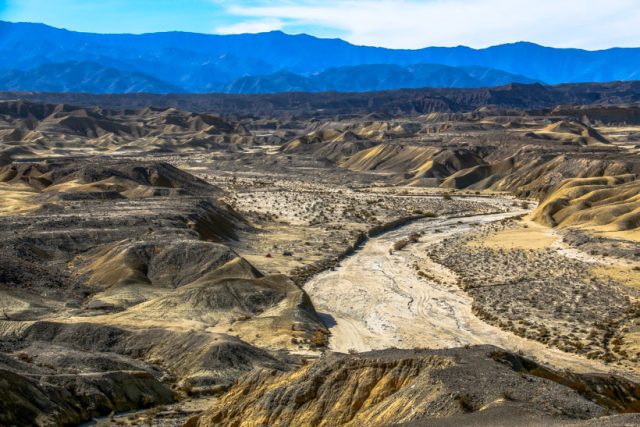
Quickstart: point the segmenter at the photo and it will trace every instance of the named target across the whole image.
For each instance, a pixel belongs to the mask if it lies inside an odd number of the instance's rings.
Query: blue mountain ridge
[[[479,87],[505,84],[539,82],[548,84],[586,82],[624,81],[640,79],[640,48],[615,48],[597,51],[551,48],[525,42],[500,45],[482,49],[463,47],[430,47],[415,50],[357,46],[339,39],[323,39],[303,34],[289,35],[278,31],[258,34],[218,35],[177,32],[142,34],[99,34],[75,32],[32,23],[12,23],[0,21],[0,90],[17,90],[76,91],[102,93],[154,92],[158,93],[179,92],[205,93],[210,92],[255,93],[301,91],[367,91],[404,88],[433,87]]]

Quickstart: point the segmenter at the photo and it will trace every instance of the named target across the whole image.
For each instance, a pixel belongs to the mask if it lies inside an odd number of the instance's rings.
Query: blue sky
[[[264,0],[242,1],[216,0],[0,0],[0,19],[9,21],[40,22],[72,30],[105,33],[138,33],[176,30],[223,34],[280,30],[290,33],[306,33],[322,37],[338,37],[357,44],[402,48],[465,45],[479,47],[524,40],[557,47],[576,47],[588,49],[640,46],[640,0],[353,0]]]

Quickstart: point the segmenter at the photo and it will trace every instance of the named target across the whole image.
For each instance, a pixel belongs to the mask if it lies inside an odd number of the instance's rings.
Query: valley
[[[396,114],[365,111],[338,94],[316,118],[305,108],[243,114],[241,98],[234,98],[227,113],[176,108],[196,101],[187,94],[178,106],[150,106],[127,109],[100,105],[107,98],[87,95],[79,105],[19,99],[0,101],[0,222],[5,246],[0,255],[0,380],[0,425],[160,425],[164,426],[355,425],[621,425],[638,423],[640,350],[640,202],[638,189],[640,125],[635,107],[612,102],[548,109],[484,106],[405,113],[406,101]],[[55,94],[31,94],[31,98],[52,98]],[[267,102],[260,94],[251,106]],[[388,93],[385,106],[397,95]]]
[[[346,353],[354,353],[389,348],[454,348],[472,345],[491,344],[526,356],[537,361],[577,372],[607,372],[612,369],[602,363],[586,357],[567,353],[493,326],[477,316],[478,301],[473,301],[473,295],[458,289],[459,276],[427,255],[430,247],[447,239],[460,235],[474,235],[485,226],[507,219],[520,216],[528,211],[510,209],[507,213],[474,215],[467,217],[421,220],[386,233],[372,240],[334,269],[316,276],[304,285],[317,310],[329,320],[325,322],[334,325],[328,329],[331,334],[328,346],[330,350]],[[394,250],[396,243],[416,239],[400,250]],[[636,377],[638,368],[631,363],[627,373]],[[547,231],[553,240],[562,238]],[[467,257],[466,263],[474,262],[472,257]],[[524,237],[521,243],[530,244]],[[546,318],[547,325],[553,322]],[[491,202],[502,202],[499,198]],[[482,246],[490,242],[483,240]],[[588,320],[582,326],[589,326]],[[527,308],[521,307],[523,314]]]

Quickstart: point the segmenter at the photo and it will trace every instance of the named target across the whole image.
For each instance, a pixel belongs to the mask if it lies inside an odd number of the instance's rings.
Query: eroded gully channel
[[[456,275],[445,267],[432,261],[426,254],[427,247],[452,236],[468,232],[484,224],[519,215],[526,212],[512,207],[512,200],[501,199],[498,204],[509,207],[510,212],[460,217],[446,217],[419,220],[385,233],[369,240],[352,255],[345,259],[333,269],[320,273],[309,280],[304,287],[330,330],[329,349],[338,352],[359,352],[389,348],[451,348],[471,345],[490,344],[510,351],[519,352],[542,363],[579,372],[610,372],[611,368],[599,362],[549,347],[541,343],[523,338],[485,323],[472,313],[472,298],[456,285]],[[418,242],[407,246],[403,250],[391,251],[394,243],[414,232],[423,233]],[[421,278],[414,267],[416,263],[432,277],[438,277],[439,281]]]

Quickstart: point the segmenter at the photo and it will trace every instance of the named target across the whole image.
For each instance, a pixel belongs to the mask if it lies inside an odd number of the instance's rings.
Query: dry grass
[[[527,220],[526,222],[516,228],[501,230],[491,234],[469,242],[468,245],[472,247],[484,247],[494,249],[512,249],[535,250],[547,248],[557,241],[558,237],[552,234],[549,229],[540,225]]]
[[[595,277],[612,279],[619,283],[635,288],[640,289],[640,266],[634,267],[612,266],[600,266],[592,269],[591,274]]]
[[[597,235],[614,239],[619,239],[628,240],[636,242],[640,242],[640,228],[624,231],[604,231],[598,230],[594,231],[594,235]]]

